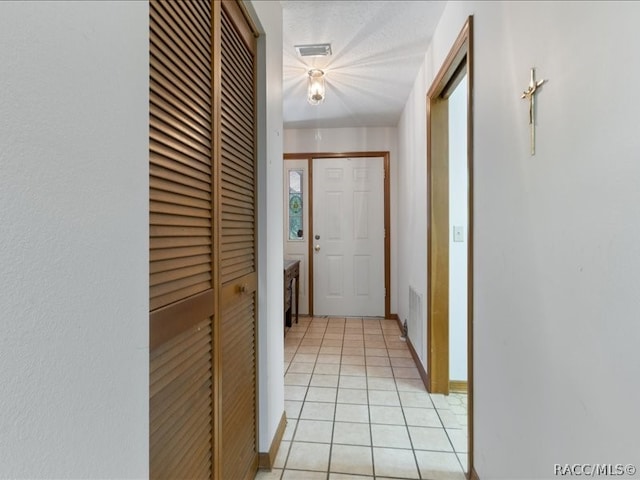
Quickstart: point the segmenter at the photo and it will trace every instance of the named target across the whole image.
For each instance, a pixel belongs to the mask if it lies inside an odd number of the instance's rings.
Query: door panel
[[[220,344],[220,423],[221,433],[220,456],[220,479],[253,479],[258,465],[256,425],[257,384],[256,367],[256,314],[257,292],[256,257],[256,226],[255,75],[255,40],[238,6],[235,2],[221,2],[220,107],[221,114],[218,157],[220,177],[219,194],[220,264],[219,270],[220,302],[219,340]]]
[[[210,30],[211,14],[208,2],[202,2],[196,16],[188,4],[153,1],[150,7],[150,318],[150,478],[210,478],[213,466],[212,445],[212,408],[213,364],[212,323],[214,313],[213,280],[212,178],[210,76],[211,43],[207,34]]]
[[[313,217],[314,225],[314,315],[385,316],[384,271],[384,158],[368,158],[350,158],[314,159],[313,187],[314,197]]]

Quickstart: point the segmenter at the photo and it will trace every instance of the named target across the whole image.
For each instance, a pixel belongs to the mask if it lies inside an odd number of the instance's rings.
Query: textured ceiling
[[[350,127],[363,126],[395,126],[410,92],[437,23],[443,11],[445,2],[435,1],[312,1],[282,0],[283,14],[283,60],[284,122],[286,128]],[[311,68],[319,68],[325,71],[326,95],[324,103],[316,106],[309,105],[306,99],[307,71]],[[294,45],[331,42],[333,55],[328,57],[297,57]]]

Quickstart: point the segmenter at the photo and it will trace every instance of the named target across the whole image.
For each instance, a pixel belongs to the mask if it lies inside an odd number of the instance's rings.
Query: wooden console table
[[[295,313],[296,323],[298,323],[299,311],[299,280],[300,260],[284,260],[284,311],[285,329],[292,326],[292,308],[293,288],[292,283],[295,278]]]

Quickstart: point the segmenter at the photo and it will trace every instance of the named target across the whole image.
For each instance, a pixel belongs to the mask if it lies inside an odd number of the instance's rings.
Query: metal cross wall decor
[[[535,68],[531,68],[530,73],[530,82],[527,89],[522,94],[521,98],[529,100],[529,118],[530,132],[531,152],[531,156],[535,155],[535,95],[538,89],[546,80],[535,81]]]

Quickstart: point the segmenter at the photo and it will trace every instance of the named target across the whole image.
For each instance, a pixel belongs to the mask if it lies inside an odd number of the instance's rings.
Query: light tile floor
[[[288,422],[273,470],[257,472],[256,480],[377,480],[403,479],[463,480],[467,461],[467,399],[465,394],[431,395],[426,390],[406,344],[400,337],[397,321],[372,318],[318,318],[301,317],[300,322],[289,329],[285,338],[285,406]]]

